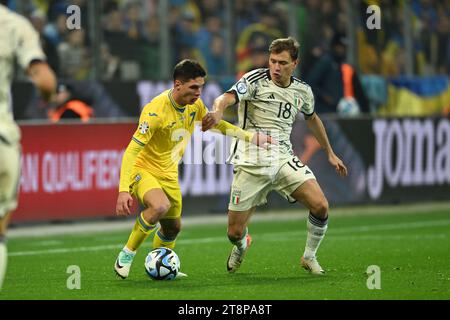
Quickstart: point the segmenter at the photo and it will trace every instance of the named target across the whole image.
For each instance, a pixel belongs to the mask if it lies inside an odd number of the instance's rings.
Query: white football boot
[[[247,244],[246,249],[242,251],[238,249],[236,245],[234,245],[230,254],[227,261],[227,270],[229,273],[233,273],[237,271],[239,269],[242,262],[245,256],[245,255],[249,248],[252,242],[252,238],[248,233],[246,237]]]
[[[313,274],[318,275],[324,275],[325,273],[325,271],[323,269],[319,264],[316,258],[304,258],[302,255],[301,260],[301,266],[305,269],[309,271]]]
[[[187,274],[182,272],[178,272],[176,278],[187,277],[189,276]]]
[[[117,258],[114,267],[114,269],[117,275],[123,279],[127,278],[129,274],[133,259],[134,259],[135,255],[136,254],[126,252],[126,251],[122,249]]]

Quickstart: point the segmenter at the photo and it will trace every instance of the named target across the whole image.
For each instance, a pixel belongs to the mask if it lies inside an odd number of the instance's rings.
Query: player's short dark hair
[[[299,44],[293,37],[290,37],[286,38],[280,38],[273,41],[269,47],[269,53],[274,53],[278,54],[284,51],[288,51],[292,59],[292,60],[296,60],[298,58],[300,45]]]
[[[204,77],[206,76],[206,72],[202,66],[197,61],[189,59],[185,59],[181,61],[175,66],[173,73],[173,80],[179,80],[183,82],[186,82],[192,79],[194,79],[198,77]]]

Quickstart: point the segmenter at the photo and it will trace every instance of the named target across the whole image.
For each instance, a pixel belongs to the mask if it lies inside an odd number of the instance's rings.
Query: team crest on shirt
[[[174,121],[170,123],[167,127],[167,129],[171,129],[176,125],[176,121]]]
[[[294,104],[296,108],[299,108],[300,104],[300,95],[298,94],[294,94]]]
[[[148,132],[149,126],[148,122],[145,121],[143,122],[139,125],[139,132],[142,134],[144,134]]]
[[[239,204],[241,196],[241,190],[239,190],[235,189],[234,191],[233,189],[232,195],[232,199],[231,199],[233,204]]]
[[[247,91],[247,84],[246,86],[245,82],[240,82],[236,84],[237,91],[241,94],[245,94]]]

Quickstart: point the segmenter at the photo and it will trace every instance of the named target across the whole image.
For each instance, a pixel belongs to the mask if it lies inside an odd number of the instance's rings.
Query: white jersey
[[[10,95],[10,88],[13,77],[13,71],[15,59],[25,71],[33,60],[45,60],[45,56],[40,46],[39,36],[29,21],[25,18],[9,10],[6,6],[0,5],[0,100],[0,137],[4,140],[10,143],[14,143],[20,141],[20,132],[18,126],[14,121]]]
[[[271,145],[267,151],[252,144],[237,140],[233,141],[230,152],[229,162],[235,165],[256,166],[272,166],[281,164],[291,159],[293,155],[292,145],[290,139],[293,124],[300,112],[308,116],[314,114],[314,97],[310,86],[295,77],[291,77],[291,84],[286,87],[280,87],[271,80],[269,69],[256,69],[245,74],[228,92],[234,92],[239,102],[238,116],[239,120],[239,126],[247,131],[254,132],[260,131],[270,135],[278,140],[279,146]]]

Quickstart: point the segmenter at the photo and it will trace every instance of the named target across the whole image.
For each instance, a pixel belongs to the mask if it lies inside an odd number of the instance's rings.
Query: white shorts
[[[273,175],[267,170],[261,170],[261,167],[239,166],[235,166],[233,182],[231,188],[230,199],[228,209],[234,211],[245,211],[257,206],[263,205],[267,203],[267,196],[270,191],[275,190],[289,201],[296,201],[290,196],[294,191],[307,180],[312,179],[316,179],[312,171],[309,167],[301,163],[299,159],[294,156],[291,160],[281,165],[277,168],[271,168]]]
[[[20,159],[21,149],[19,144],[10,144],[0,138],[0,218],[2,218],[8,213],[15,210],[17,207],[17,202],[20,177]]]

